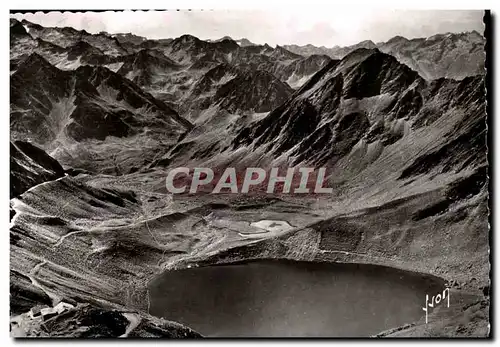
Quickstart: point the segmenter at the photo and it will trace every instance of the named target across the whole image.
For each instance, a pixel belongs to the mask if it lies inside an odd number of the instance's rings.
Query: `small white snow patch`
[[[250,225],[261,229],[264,229],[270,232],[278,232],[287,231],[293,229],[293,228],[289,223],[285,221],[275,220],[262,220],[260,221],[251,223]]]

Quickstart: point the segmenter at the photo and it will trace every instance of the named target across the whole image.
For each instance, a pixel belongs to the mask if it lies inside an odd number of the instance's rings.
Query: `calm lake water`
[[[165,272],[150,284],[150,314],[185,324],[205,336],[212,337],[360,337],[369,336],[390,328],[413,322],[424,316],[425,295],[444,290],[444,284],[441,280],[395,269],[372,265],[319,263],[277,260],[258,260],[226,265],[220,265]]]

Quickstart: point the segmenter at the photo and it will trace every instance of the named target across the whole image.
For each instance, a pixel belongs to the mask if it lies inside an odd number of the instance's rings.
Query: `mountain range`
[[[460,302],[428,325],[420,321],[381,334],[385,336],[482,336],[487,334],[489,300],[488,187],[486,147],[485,40],[479,33],[440,34],[424,39],[394,38],[382,44],[365,41],[349,47],[281,46],[257,45],[245,39],[202,40],[187,34],[177,38],[154,40],[131,34],[90,33],[70,28],[48,28],[23,20],[10,19],[11,290],[11,324],[20,336],[127,337],[151,336],[192,337],[200,335],[184,325],[149,315],[147,283],[165,270],[259,258],[281,258],[310,261],[371,263],[439,276],[449,283]],[[328,186],[334,187],[331,196],[248,196],[237,194],[171,195],[164,186],[169,169],[180,167],[209,167],[216,171],[231,167],[326,167]],[[252,238],[220,225],[241,225],[259,219],[285,219],[295,228],[281,234],[263,233]],[[36,319],[27,311],[41,305],[57,311],[47,322]],[[62,314],[54,308],[62,302],[72,306]]]
[[[419,73],[422,77],[428,80],[437,79],[442,77],[456,79],[462,79],[470,75],[485,74],[485,38],[476,31],[470,32],[438,34],[427,38],[421,38],[407,39],[398,35],[385,42],[374,43],[370,39],[351,46],[343,47],[336,46],[331,48],[310,46],[285,45],[284,47],[292,52],[306,56],[314,54],[324,54],[329,56],[333,59],[341,59],[351,52],[359,48],[366,48],[370,49],[377,48],[382,52],[392,55],[400,62],[408,66]]]

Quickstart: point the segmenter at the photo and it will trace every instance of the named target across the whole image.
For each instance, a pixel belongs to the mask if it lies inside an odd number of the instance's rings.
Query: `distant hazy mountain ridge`
[[[309,44],[304,46],[292,45],[283,46],[290,51],[305,56],[316,54],[324,54],[329,56],[333,59],[341,59],[349,53],[359,48],[377,48],[383,52],[393,55],[400,61],[419,73],[423,77],[427,79],[435,79],[443,77],[461,79],[465,77],[484,73],[485,47],[485,38],[476,31],[471,32],[439,34],[426,38],[407,39],[400,36],[396,36],[386,42],[381,42],[376,44],[369,40],[351,46],[343,47],[336,46],[331,48],[313,46]]]

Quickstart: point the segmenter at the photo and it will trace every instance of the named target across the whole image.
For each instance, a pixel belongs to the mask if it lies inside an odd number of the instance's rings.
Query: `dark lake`
[[[214,337],[364,337],[417,320],[424,316],[425,296],[444,290],[444,282],[440,279],[386,267],[358,264],[317,263],[281,260],[256,260],[245,262],[172,271],[164,273],[150,284],[150,314],[185,324],[205,336]]]

